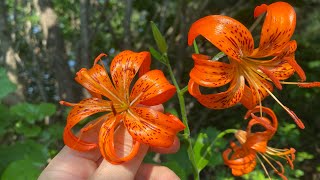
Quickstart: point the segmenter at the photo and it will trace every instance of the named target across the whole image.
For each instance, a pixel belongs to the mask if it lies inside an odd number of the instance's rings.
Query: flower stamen
[[[268,92],[270,96],[272,96],[275,101],[290,115],[298,126],[302,129],[306,128],[305,127],[303,123],[297,115],[291,110],[287,107],[282,104],[278,98],[277,100],[277,97],[267,88],[263,85],[262,85],[267,92]]]
[[[270,180],[272,180],[264,164],[258,155],[257,157],[256,155],[257,158],[264,170],[269,179]]]

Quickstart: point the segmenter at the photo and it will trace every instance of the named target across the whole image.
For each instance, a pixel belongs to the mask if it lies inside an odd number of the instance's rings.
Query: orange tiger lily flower
[[[114,164],[118,164],[132,159],[138,151],[140,143],[158,147],[168,147],[172,144],[177,133],[185,128],[184,124],[175,116],[157,111],[147,107],[164,103],[174,95],[176,91],[175,87],[171,85],[160,70],[153,70],[149,71],[150,61],[150,54],[147,52],[136,53],[131,51],[123,51],[112,60],[110,67],[111,79],[104,67],[103,63],[97,64],[105,54],[101,54],[95,59],[93,67],[89,69],[82,68],[77,74],[75,79],[94,96],[74,104],[63,101],[59,103],[73,107],[68,116],[63,138],[66,145],[73,149],[80,151],[87,151],[99,147],[102,155],[105,159]],[[119,126],[124,126],[132,137],[133,141],[131,153],[124,157],[118,157],[114,147],[114,133]],[[81,121],[94,114],[103,112],[107,112],[87,126],[81,129],[81,133],[91,130],[100,128],[99,132],[98,143],[85,141],[73,134],[72,128]],[[132,81],[139,70],[139,77],[132,87]],[[131,92],[129,91],[131,86]]]
[[[267,146],[268,141],[270,140],[276,131],[278,126],[278,122],[276,117],[274,113],[271,109],[264,107],[257,106],[253,109],[248,111],[245,117],[246,120],[251,114],[252,119],[249,121],[248,126],[246,131],[240,130],[236,132],[235,136],[238,141],[240,145],[239,147],[235,142],[231,142],[231,150],[230,148],[224,151],[223,154],[224,163],[232,169],[232,174],[236,176],[240,176],[249,173],[254,170],[257,163],[257,158],[262,165],[268,176],[269,175],[261,159],[258,155],[271,166],[276,173],[284,179],[287,179],[284,174],[284,169],[282,163],[271,156],[275,156],[286,160],[293,170],[293,162],[295,158],[295,149],[292,148],[288,149],[278,149]],[[253,114],[261,111],[264,112],[271,117],[271,120],[265,117],[259,117]],[[252,132],[252,126],[262,126],[265,130],[261,132]],[[274,164],[280,167],[280,170],[277,169]]]
[[[256,17],[266,13],[266,16],[262,28],[259,47],[254,50],[254,40],[249,30],[242,24],[236,20],[226,16],[220,15],[213,15],[202,18],[192,24],[188,36],[188,44],[191,45],[196,37],[201,35],[209,41],[220,50],[228,56],[229,63],[212,60],[210,56],[199,54],[193,54],[194,66],[190,73],[189,90],[190,94],[196,98],[201,104],[209,108],[216,109],[222,109],[231,107],[240,102],[248,109],[252,109],[263,100],[266,96],[271,95],[293,118],[300,128],[304,128],[303,124],[297,116],[288,108],[281,103],[272,93],[274,84],[278,89],[282,89],[282,84],[296,84],[301,87],[309,87],[320,86],[319,82],[308,83],[298,82],[283,82],[297,72],[302,81],[306,80],[305,73],[295,60],[295,51],[297,47],[296,41],[291,39],[295,29],[296,23],[296,15],[292,6],[284,2],[277,2],[269,5],[262,5],[255,8],[254,15]],[[229,84],[228,89],[223,92],[211,94],[203,94],[200,90],[200,86],[211,88],[221,87]]]

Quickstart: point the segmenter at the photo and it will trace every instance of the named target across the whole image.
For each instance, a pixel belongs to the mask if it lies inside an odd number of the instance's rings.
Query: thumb
[[[100,165],[97,169],[93,174],[90,179],[98,180],[101,179],[119,179],[119,180],[123,179],[127,180],[128,179],[134,179],[135,176],[148,150],[149,146],[142,143],[140,143],[140,147],[137,153],[134,158],[119,165],[115,165],[108,162],[107,160],[103,159]],[[132,145],[133,140],[131,136],[123,124],[121,124],[115,132],[114,137],[114,145],[115,151],[118,157],[124,157],[128,155],[131,151],[133,147]],[[156,106],[151,106],[152,109],[163,112],[163,107],[161,104]]]
[[[138,151],[135,157],[134,158],[119,165],[115,165],[108,162],[107,160],[103,159],[100,165],[94,173],[90,179],[98,180],[99,179],[134,179],[135,175],[137,172],[147,152],[149,147],[146,145],[141,143]],[[122,123],[115,132],[114,137],[114,142],[115,150],[118,156],[118,157],[122,157],[126,156],[131,152],[132,146],[132,141],[133,141],[131,136],[126,129]]]

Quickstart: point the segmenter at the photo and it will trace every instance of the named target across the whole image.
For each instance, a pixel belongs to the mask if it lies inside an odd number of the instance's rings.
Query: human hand
[[[165,154],[168,153],[173,153],[177,152],[180,146],[179,139],[176,137],[173,144],[169,148],[149,147],[147,145],[141,144],[139,151],[135,157],[131,160],[118,165],[111,164],[102,157],[98,148],[87,152],[81,152],[73,150],[66,146],[53,158],[41,174],[38,179],[43,180],[57,179],[61,180],[82,179],[90,179],[94,180],[107,179],[126,179],[124,180],[133,179],[139,180],[140,179],[165,179],[167,180],[180,179],[173,171],[166,167],[151,164],[141,163],[144,157],[148,151],[148,149],[152,151]],[[119,156],[124,156],[130,153],[132,142],[132,138],[123,126],[121,126],[115,133],[115,148]],[[93,132],[81,135],[84,140],[96,140],[98,131],[91,131]],[[160,106],[155,106],[152,108],[163,112],[162,105]]]

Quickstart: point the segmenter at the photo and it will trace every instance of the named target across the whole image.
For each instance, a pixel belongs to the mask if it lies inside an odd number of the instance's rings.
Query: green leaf
[[[314,158],[314,155],[307,152],[298,152],[296,156],[296,161],[301,162],[303,162],[305,160],[309,160]]]
[[[181,142],[180,148],[178,152],[174,154],[169,154],[163,155],[163,158],[167,160],[166,162],[176,162],[179,166],[179,169],[173,169],[172,169],[176,174],[180,173],[180,169],[183,169],[186,175],[185,176],[187,177],[192,174],[192,166],[190,161],[188,157],[187,150],[187,145],[183,142]],[[165,166],[165,163],[164,164]]]
[[[193,150],[194,150],[195,159],[197,167],[199,171],[199,172],[208,164],[210,156],[211,156],[211,146],[210,148],[208,144],[205,144],[205,142],[208,138],[207,134],[203,133],[199,133],[197,138],[194,144]]]
[[[0,148],[0,160],[1,158],[0,165],[0,174],[2,174],[2,172],[8,164],[14,161],[21,160],[32,160],[32,161],[40,164],[45,165],[48,158],[48,149],[43,145],[30,140],[28,140],[28,141],[16,143],[16,144],[8,146],[3,146],[3,144]]]
[[[1,85],[0,92],[0,99],[4,98],[6,96],[10,93],[16,90],[16,85],[11,82],[8,78],[6,72],[6,70],[2,68],[0,68],[0,87]]]
[[[62,137],[64,128],[64,124],[51,124],[48,130],[49,134],[50,132],[51,137],[55,139],[59,139],[59,141]]]
[[[156,163],[153,159],[155,155],[155,153],[153,152],[148,152],[144,158],[143,161],[145,163],[151,163],[155,164]]]
[[[175,161],[168,161],[170,162],[166,162],[162,164],[162,165],[167,167],[173,171],[174,171],[177,176],[180,176],[178,177],[182,180],[188,180],[188,172],[182,168],[180,167],[182,166]]]
[[[48,103],[41,103],[38,108],[40,109],[38,110],[41,117],[40,118],[40,119],[45,117],[46,116],[52,116],[56,111],[56,106],[54,104]]]
[[[7,131],[12,122],[17,118],[11,114],[13,113],[10,113],[9,108],[8,108],[5,106],[1,104],[0,105],[0,115],[1,113],[0,118],[0,136],[4,135]]]
[[[1,177],[1,180],[13,180],[11,179],[18,180],[28,180],[37,179],[41,172],[41,168],[43,164],[40,164],[31,160],[27,159],[29,160],[20,160],[11,162],[7,167],[3,173]]]
[[[38,111],[37,106],[32,104],[26,103],[20,103],[11,107],[10,111],[26,121],[31,124],[35,124],[33,123],[38,119],[39,119],[38,115]]]
[[[50,116],[54,114],[56,110],[56,109],[55,105],[47,103],[42,103],[38,105],[27,103],[19,103],[19,104],[12,106],[10,110],[13,113],[17,115],[21,118],[25,120],[30,124],[34,124],[36,120],[37,121],[42,120],[47,116]]]
[[[35,137],[39,135],[41,131],[41,128],[39,126],[33,125],[29,125],[19,122],[17,122],[15,126],[15,129],[17,133],[22,134],[27,137]]]
[[[153,36],[159,49],[161,53],[165,54],[166,53],[168,48],[167,45],[167,44],[163,36],[157,27],[155,23],[151,21],[151,26],[153,34]]]
[[[204,168],[209,165],[210,167],[214,167],[223,163],[221,156],[221,148],[225,147],[226,143],[220,139],[215,140],[219,133],[221,132],[216,129],[211,127],[208,127],[200,132],[198,135],[193,147],[195,158],[196,164],[199,171],[199,172]]]
[[[167,63],[164,57],[156,50],[152,47],[149,47],[149,50],[153,57],[155,58],[160,62],[166,65],[167,65]]]
[[[248,174],[246,174],[242,176],[241,177],[246,180],[258,179],[261,180],[267,180],[270,178],[265,177],[265,173],[263,171],[256,169],[255,170]]]

